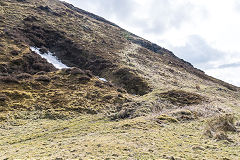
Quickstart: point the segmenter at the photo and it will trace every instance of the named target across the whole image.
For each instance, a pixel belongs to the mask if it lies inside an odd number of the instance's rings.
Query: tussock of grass
[[[207,125],[205,129],[205,135],[209,136],[210,137],[214,138],[218,140],[230,140],[227,135],[228,132],[237,132],[237,129],[235,125],[235,119],[236,119],[234,115],[230,114],[222,114],[224,115],[219,115],[215,117],[214,117],[207,121]]]

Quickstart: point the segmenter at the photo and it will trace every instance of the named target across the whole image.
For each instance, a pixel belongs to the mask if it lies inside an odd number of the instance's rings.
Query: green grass
[[[39,119],[34,121],[26,120],[27,122],[17,126],[6,126],[12,128],[9,130],[4,129],[1,126],[0,147],[1,152],[0,157],[13,159],[20,158],[38,158],[42,159],[47,158],[63,158],[104,159],[108,158],[113,159],[153,159],[168,158],[172,156],[176,158],[189,159],[221,159],[226,158],[233,159],[237,159],[240,150],[238,134],[231,134],[230,137],[234,140],[233,144],[226,141],[216,141],[207,137],[203,136],[205,121],[193,121],[186,123],[178,123],[177,125],[173,123],[158,124],[149,117],[140,117],[133,119],[129,119],[118,121],[111,121],[107,119],[102,115],[90,116],[92,115],[79,115],[78,117],[67,120],[55,120]]]

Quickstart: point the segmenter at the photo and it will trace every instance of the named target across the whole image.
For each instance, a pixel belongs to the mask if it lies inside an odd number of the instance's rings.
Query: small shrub
[[[218,140],[230,140],[227,136],[227,132],[237,132],[237,129],[234,124],[235,119],[234,115],[230,114],[223,114],[225,115],[220,115],[211,119],[207,121],[207,125],[205,131],[205,135],[210,136],[208,137],[214,138]]]
[[[8,69],[8,66],[5,64],[0,64],[0,73],[7,73]]]
[[[0,6],[6,6],[7,4],[1,1],[0,2]]]
[[[60,70],[59,73],[59,74],[63,75],[67,75],[70,74],[71,70],[71,68],[64,68]]]
[[[86,70],[85,73],[88,77],[92,78],[93,76],[92,72],[90,70]]]
[[[35,79],[36,81],[49,82],[52,80],[47,76],[45,75],[41,75],[36,78]]]
[[[238,122],[236,122],[236,126],[240,126],[240,121]]]
[[[199,90],[200,90],[200,86],[198,85],[196,85],[196,89]]]
[[[20,53],[18,51],[14,50],[13,49],[10,53],[14,56],[16,56]]]
[[[79,83],[84,84],[88,83],[91,79],[90,78],[86,76],[81,76],[83,77],[78,78]]]
[[[63,112],[59,112],[52,110],[48,110],[44,111],[40,117],[40,119],[48,119],[52,120],[63,119],[67,119],[69,115]]]
[[[47,73],[44,71],[39,71],[41,72],[37,72],[36,75],[43,75]]]
[[[34,67],[32,68],[36,70],[50,72],[51,71],[51,67],[50,69],[49,66],[47,64],[41,63],[34,63],[32,67]]]
[[[31,94],[26,92],[23,92],[15,90],[13,91],[5,91],[2,93],[11,99],[14,100],[20,100],[27,99],[31,98]]]
[[[22,73],[20,74],[19,74],[15,77],[19,80],[29,79],[33,76],[27,73]]]
[[[4,94],[0,94],[0,105],[1,103],[1,102],[5,102],[7,100],[7,96]]]
[[[24,62],[22,58],[19,58],[11,60],[11,65],[15,65],[20,66],[22,64],[24,64]]]
[[[207,122],[208,127],[213,131],[221,131],[228,132],[226,131],[236,132],[237,130],[234,124],[235,118],[232,114],[227,114],[223,115],[220,115],[212,119]]]
[[[214,139],[218,140],[216,141],[227,140],[228,141],[232,141],[228,136],[226,133],[227,132],[220,131],[215,134]]]
[[[84,73],[85,72],[80,69],[75,67],[74,67],[72,68],[71,69],[70,74],[73,75],[83,75]]]
[[[28,16],[30,17],[27,17],[23,20],[26,21],[32,22],[37,21],[37,18],[33,16]]]
[[[182,121],[187,121],[196,119],[197,117],[196,113],[193,112],[189,110],[181,109],[182,110],[178,110],[172,113],[173,116],[176,117],[177,120]]]
[[[48,51],[49,50],[45,47],[43,47],[39,50],[41,54],[47,53]]]
[[[125,108],[127,109],[123,109],[116,113],[110,116],[110,117],[112,120],[121,119],[125,119],[131,117],[132,113],[133,115],[134,109],[128,108],[129,109]]]
[[[4,82],[5,83],[19,83],[17,79],[14,77],[9,75],[7,76],[0,76],[0,81]]]

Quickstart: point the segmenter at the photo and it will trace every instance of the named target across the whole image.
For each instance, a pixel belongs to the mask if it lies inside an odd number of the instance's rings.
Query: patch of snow
[[[104,78],[100,78],[98,79],[105,82],[109,82]]]
[[[57,57],[53,55],[54,54],[48,51],[49,52],[45,53],[41,54],[40,52],[40,48],[34,47],[30,47],[30,50],[36,53],[41,56],[41,57],[45,59],[50,63],[54,65],[54,67],[56,67],[58,69],[69,68],[69,67],[62,63]]]

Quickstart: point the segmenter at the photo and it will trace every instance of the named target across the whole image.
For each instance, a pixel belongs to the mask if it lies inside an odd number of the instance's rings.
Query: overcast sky
[[[208,74],[215,77],[236,85],[240,86],[240,63],[240,0],[164,0],[64,0],[80,8],[96,14],[115,23],[121,27],[131,32],[160,45],[174,52],[175,55],[188,61],[194,65],[194,66],[203,70]]]

